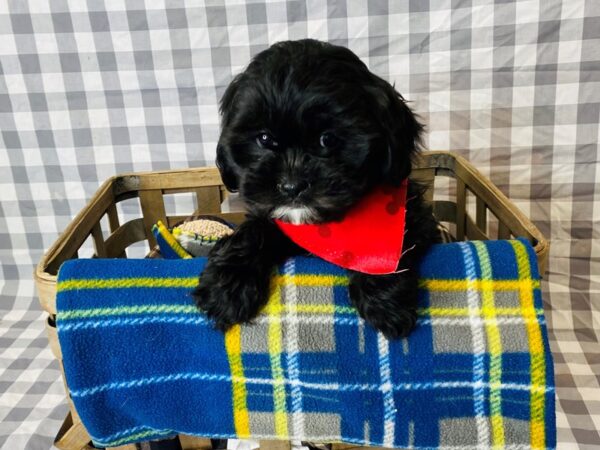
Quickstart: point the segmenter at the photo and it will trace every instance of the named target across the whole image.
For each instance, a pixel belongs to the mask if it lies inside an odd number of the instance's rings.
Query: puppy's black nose
[[[304,181],[300,180],[296,181],[289,181],[289,180],[278,184],[278,188],[280,192],[292,198],[296,197],[308,187],[308,183]]]

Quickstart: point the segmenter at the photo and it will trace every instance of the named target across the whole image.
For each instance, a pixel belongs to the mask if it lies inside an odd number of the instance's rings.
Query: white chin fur
[[[271,213],[271,217],[274,218],[297,225],[303,224],[310,223],[314,220],[314,212],[309,208],[305,207],[301,207],[279,206]]]

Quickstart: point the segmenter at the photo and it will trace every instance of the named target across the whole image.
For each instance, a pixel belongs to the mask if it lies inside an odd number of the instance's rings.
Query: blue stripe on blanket
[[[291,258],[273,279],[271,300],[254,324],[234,327],[224,338],[197,312],[189,295],[206,261],[201,258],[181,260],[71,260],[60,267],[57,324],[66,378],[76,409],[96,445],[116,446],[180,433],[217,438],[299,439],[317,441],[342,441],[364,445],[424,448],[551,448],[555,447],[554,383],[534,252],[525,240],[442,244],[434,247],[421,265],[419,326],[407,340],[389,342],[358,318],[348,301],[345,271],[316,258]]]

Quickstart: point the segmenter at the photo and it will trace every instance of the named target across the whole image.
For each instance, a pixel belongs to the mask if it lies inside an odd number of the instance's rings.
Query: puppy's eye
[[[337,146],[340,142],[338,138],[333,133],[329,132],[324,132],[320,137],[320,138],[319,142],[321,147],[325,149],[331,149]]]
[[[256,139],[258,144],[262,146],[263,147],[272,149],[276,148],[280,145],[279,144],[269,133],[263,132],[258,135]]]

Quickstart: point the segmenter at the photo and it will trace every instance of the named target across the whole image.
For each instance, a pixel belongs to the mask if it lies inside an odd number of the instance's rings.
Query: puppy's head
[[[315,223],[341,219],[348,209],[376,184],[385,183],[397,185],[410,173],[412,156],[417,152],[422,128],[400,94],[388,83],[370,72],[355,54],[345,48],[313,40],[281,42],[256,55],[246,70],[235,78],[226,91],[221,101],[222,129],[217,150],[217,163],[226,187],[232,191],[239,191],[251,212],[295,223]]]

